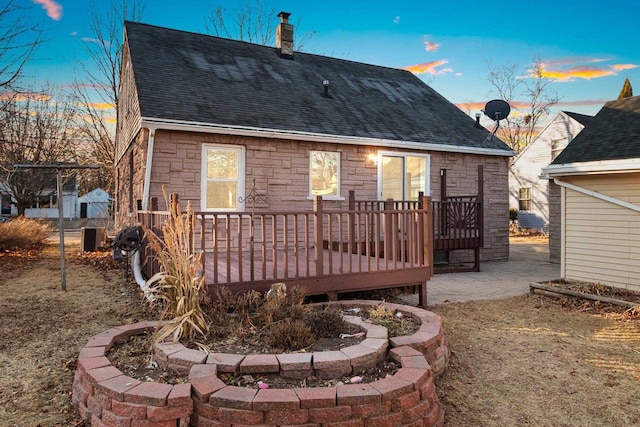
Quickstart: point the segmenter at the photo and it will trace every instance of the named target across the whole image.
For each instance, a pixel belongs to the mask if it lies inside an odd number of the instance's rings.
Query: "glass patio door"
[[[381,154],[379,164],[379,192],[382,200],[392,199],[397,201],[408,200],[418,200],[419,192],[429,195],[430,191],[429,184],[429,155],[413,155],[397,154],[393,154]]]

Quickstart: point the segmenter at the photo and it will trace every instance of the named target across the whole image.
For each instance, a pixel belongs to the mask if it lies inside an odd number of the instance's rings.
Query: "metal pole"
[[[59,219],[58,223],[59,229],[60,254],[61,276],[61,287],[63,291],[66,291],[66,279],[65,262],[64,239],[64,219],[63,212],[62,171],[61,169],[56,169],[57,173],[57,195],[58,211]]]

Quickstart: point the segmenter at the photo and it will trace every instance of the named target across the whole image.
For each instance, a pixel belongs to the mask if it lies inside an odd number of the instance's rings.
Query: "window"
[[[565,149],[569,142],[569,139],[567,138],[564,138],[560,139],[552,140],[551,145],[551,159],[552,161]]]
[[[202,155],[202,169],[201,202],[202,210],[211,211],[243,211],[244,207],[239,201],[244,195],[245,154],[244,147],[236,146],[228,146],[204,144]]]
[[[312,151],[310,153],[310,195],[315,196],[320,195],[328,199],[335,199],[340,198],[340,152]]]
[[[520,188],[519,193],[519,210],[522,211],[530,211],[531,209],[531,188],[527,187],[525,188]]]
[[[383,153],[379,162],[379,180],[380,195],[382,200],[392,199],[395,200],[417,200],[420,192],[429,195],[429,155],[394,153]]]

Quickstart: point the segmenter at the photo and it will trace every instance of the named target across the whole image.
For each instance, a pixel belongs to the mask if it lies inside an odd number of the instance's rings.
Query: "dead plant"
[[[192,253],[189,242],[192,232],[192,209],[188,203],[186,213],[182,213],[178,203],[171,203],[169,222],[163,225],[161,238],[151,230],[145,228],[145,235],[153,252],[160,265],[160,271],[149,279],[148,283],[156,299],[164,304],[161,320],[168,319],[168,323],[157,332],[155,338],[156,342],[162,341],[170,337],[176,342],[183,338],[192,341],[198,336],[204,337],[208,331],[208,326],[200,303],[205,279],[202,275],[201,253]],[[167,201],[167,194],[163,187],[163,192]]]
[[[26,218],[21,216],[5,223],[0,223],[0,250],[23,249],[30,249],[42,244],[47,237],[52,233],[53,229],[50,223],[41,220]]]
[[[316,338],[309,327],[305,323],[300,320],[293,320],[288,318],[281,321],[271,324],[268,328],[266,335],[265,342],[272,347],[281,348],[287,351],[297,351],[308,347],[313,344]]]

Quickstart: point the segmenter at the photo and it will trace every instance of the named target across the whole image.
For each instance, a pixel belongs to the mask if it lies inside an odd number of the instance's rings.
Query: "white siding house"
[[[523,227],[541,229],[549,223],[549,180],[541,178],[542,170],[550,164],[588,123],[593,117],[575,113],[561,111],[548,123],[530,145],[525,148],[516,158],[510,168],[509,175],[509,207],[518,210],[518,220]]]
[[[560,244],[561,276],[566,279],[601,283],[606,285],[640,291],[640,97],[633,97],[607,103],[584,130],[544,172],[560,187],[560,214],[551,218],[560,220]]]

